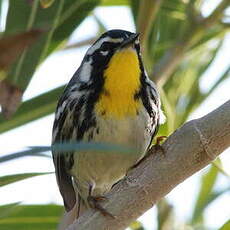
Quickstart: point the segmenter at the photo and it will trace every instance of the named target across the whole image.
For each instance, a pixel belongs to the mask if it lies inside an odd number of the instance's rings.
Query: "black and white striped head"
[[[102,59],[107,57],[111,57],[118,49],[121,49],[126,46],[131,45],[136,49],[138,53],[140,52],[139,39],[138,40],[139,35],[140,34],[138,34],[123,30],[110,30],[101,35],[97,41],[89,48],[85,56],[86,59],[90,58],[90,57]]]
[[[137,52],[138,56],[140,56],[139,34],[138,34],[123,30],[110,30],[101,35],[98,40],[94,42],[94,43],[87,51],[81,65],[81,77],[80,77],[82,81],[87,82],[92,75],[92,71],[100,72],[106,68],[111,58],[114,54],[120,50],[130,46]]]

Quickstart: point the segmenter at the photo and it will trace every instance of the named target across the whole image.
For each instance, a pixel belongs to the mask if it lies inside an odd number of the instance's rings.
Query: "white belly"
[[[102,195],[111,189],[112,185],[124,177],[128,170],[130,168],[136,164],[144,155],[148,147],[151,140],[151,134],[148,129],[148,126],[150,122],[149,117],[145,111],[141,111],[138,116],[121,120],[110,120],[101,118],[97,120],[97,126],[89,130],[85,136],[84,134],[84,140],[88,140],[89,135],[93,136],[92,141],[94,142],[107,143],[127,147],[137,150],[130,153],[123,153],[99,152],[95,152],[89,151],[76,153],[74,157],[74,165],[70,173],[74,176],[77,188],[82,197],[86,197],[88,194],[89,184],[93,187],[93,195]],[[96,130],[98,126],[100,129]]]

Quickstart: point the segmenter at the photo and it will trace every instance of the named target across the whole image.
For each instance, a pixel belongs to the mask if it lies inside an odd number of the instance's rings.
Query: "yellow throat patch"
[[[140,106],[140,100],[134,100],[134,96],[140,87],[140,78],[141,70],[140,70],[138,57],[136,51],[131,47],[119,51],[114,54],[111,59],[109,63],[107,68],[104,73],[105,82],[103,91],[96,105],[96,112],[108,118],[114,118],[121,119],[126,116],[132,116],[137,114],[137,110]]]

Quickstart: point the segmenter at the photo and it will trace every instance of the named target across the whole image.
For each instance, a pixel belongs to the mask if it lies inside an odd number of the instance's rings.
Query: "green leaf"
[[[187,22],[185,13],[185,9],[186,5],[183,1],[177,0],[166,0],[162,2],[162,6],[158,12],[157,17],[152,27],[149,38],[148,48],[150,63],[153,63],[153,61],[156,62],[172,47],[180,40],[184,33],[187,27]],[[152,71],[152,65],[151,67],[151,73]]]
[[[56,0],[40,0],[40,3],[43,8],[47,8],[51,6],[54,2]]]
[[[190,57],[194,60],[197,60],[197,64],[196,62],[194,62],[194,66],[196,66],[196,72],[194,73],[197,77],[193,77],[199,80],[199,76],[201,78],[202,76],[208,69],[214,61],[219,51],[221,48],[223,42],[220,38],[217,44],[216,47],[211,48],[207,48],[208,44],[204,45],[203,44],[203,48],[199,49],[198,54],[194,57]],[[208,93],[202,93],[199,86],[199,82],[196,80],[188,92],[189,95],[191,95],[185,112],[181,120],[181,122],[185,121],[187,119],[188,115],[198,107],[209,95],[218,85],[227,76],[222,76],[216,84],[210,89]],[[204,49],[209,49],[208,55],[205,56],[207,57],[202,57],[202,54]]]
[[[216,26],[214,26],[205,32],[203,36],[190,48],[192,49],[197,48],[197,47],[202,45],[209,41],[218,37],[220,37],[224,36],[224,35],[227,31],[223,30],[222,26],[218,25]]]
[[[170,229],[175,225],[174,221],[173,206],[169,204],[169,203],[166,199],[162,199],[158,202],[157,207],[158,213],[157,218],[158,226],[158,230],[164,230]]]
[[[206,205],[207,206],[214,201],[220,196],[224,194],[225,193],[230,191],[230,188],[228,187],[219,191],[212,191],[208,197],[207,196]]]
[[[10,230],[14,229],[21,230],[56,230],[59,222],[59,219],[63,211],[63,207],[62,207],[58,205],[18,205],[13,209],[7,217],[1,218],[0,219],[0,229],[5,230]]]
[[[25,1],[9,1],[9,8],[7,18],[5,34],[9,34],[18,31],[25,31],[34,28],[44,28],[44,23],[46,23],[47,28],[52,28],[54,22],[56,17],[60,15],[60,12],[63,6],[63,0],[61,0],[48,9],[47,10],[46,22],[44,22],[44,19],[42,16],[45,12],[40,6],[39,1],[34,1],[30,4]],[[9,72],[8,76],[8,80],[12,83],[16,85],[20,88],[24,90],[26,88],[39,61],[44,49],[51,30],[49,29],[39,40],[31,49],[27,49],[21,56]]]
[[[65,1],[64,9],[62,14],[60,18],[60,21],[58,26],[54,32],[52,37],[52,41],[50,43],[49,48],[47,54],[48,55],[52,52],[61,44],[66,41],[69,37],[80,24],[88,15],[100,2],[99,0],[80,0],[76,1],[72,0],[67,0],[69,1]]]
[[[204,210],[207,206],[209,202],[209,197],[212,193],[216,180],[217,180],[218,172],[217,168],[213,166],[211,166],[207,173],[204,174],[201,179],[201,183],[199,192],[196,203],[194,209],[191,222],[194,223],[202,222],[203,216],[203,212]]]
[[[28,151],[23,151],[15,153],[14,153],[0,157],[0,163],[2,163],[7,162],[7,161],[16,159],[22,157],[34,156],[39,157],[49,157],[48,155],[40,153],[42,151],[32,150],[26,150]]]
[[[48,157],[47,155],[40,153],[46,151],[47,151],[47,149],[51,150],[51,147],[47,148],[48,147],[42,147],[38,148],[34,148],[34,149],[32,148],[28,150],[18,152],[10,154],[3,156],[0,157],[0,163],[2,163],[19,158],[29,156],[37,156]]]
[[[230,220],[229,220],[220,228],[218,229],[220,230],[229,230],[230,228]]]
[[[2,114],[0,114],[0,133],[7,131],[25,124],[31,121],[33,121],[42,117],[50,114],[54,112],[57,104],[57,101],[64,89],[64,86],[62,86],[47,92],[22,103],[22,104],[17,111],[12,117],[11,119],[7,120],[4,118]]]
[[[101,152],[109,152],[119,154],[132,154],[137,151],[133,148],[119,145],[105,143],[93,142],[78,142],[72,143],[74,142],[70,143],[58,143],[54,144],[51,146],[34,146],[29,148],[31,149],[10,154],[0,157],[0,163],[1,163],[14,159],[27,156],[46,156],[47,158],[47,155],[42,155],[41,152],[54,151],[62,152],[65,153],[71,151],[86,151],[91,150]]]
[[[51,174],[53,172],[46,172],[44,173],[29,173],[17,174],[4,176],[0,177],[0,187],[3,186],[16,182],[22,180],[32,177],[38,176]]]
[[[200,80],[203,74],[209,67],[213,62],[217,54],[221,47],[222,43],[221,38],[217,38],[214,46],[208,43],[198,47],[190,52],[184,57],[183,61],[172,76],[165,85],[164,88],[165,93],[170,103],[172,108],[175,108],[175,112],[174,112],[176,120],[175,124],[174,129],[181,125],[187,120],[189,115],[207,98],[208,94],[203,93],[200,87]],[[219,79],[226,79],[227,71],[224,76]]]
[[[103,6],[125,6],[129,5],[129,0],[101,0],[101,1],[100,5]]]
[[[56,1],[48,8],[44,9],[40,6],[39,1],[32,1],[32,5],[26,1],[9,1],[9,6],[5,34],[9,34],[14,32],[25,31],[34,28],[43,28],[48,31],[29,49],[23,53],[8,74],[7,80],[16,85],[23,90],[25,90],[37,66],[55,49],[63,42],[67,40],[70,35],[89,13],[99,2],[99,0],[77,0],[79,1],[71,0],[66,1],[64,0]]]
[[[4,217],[8,216],[15,207],[16,206],[20,204],[20,202],[15,202],[17,203],[12,203],[4,205],[1,205],[0,208],[0,219]]]
[[[132,13],[133,19],[136,26],[137,24],[138,12],[139,8],[139,4],[140,4],[139,0],[132,0],[131,2],[130,0],[130,5]]]

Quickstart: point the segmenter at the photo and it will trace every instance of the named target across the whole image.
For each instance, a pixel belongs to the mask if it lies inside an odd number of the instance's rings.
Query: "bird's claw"
[[[153,147],[155,150],[156,151],[160,151],[164,157],[165,155],[165,151],[161,144],[162,141],[166,138],[168,137],[166,136],[160,136],[156,138],[156,143],[157,144],[153,145]]]
[[[108,201],[108,198],[107,198],[103,196],[93,196],[89,195],[87,199],[88,203],[91,208],[96,210],[100,212],[103,216],[106,216],[114,219],[115,217],[105,209],[98,203],[101,201]]]

